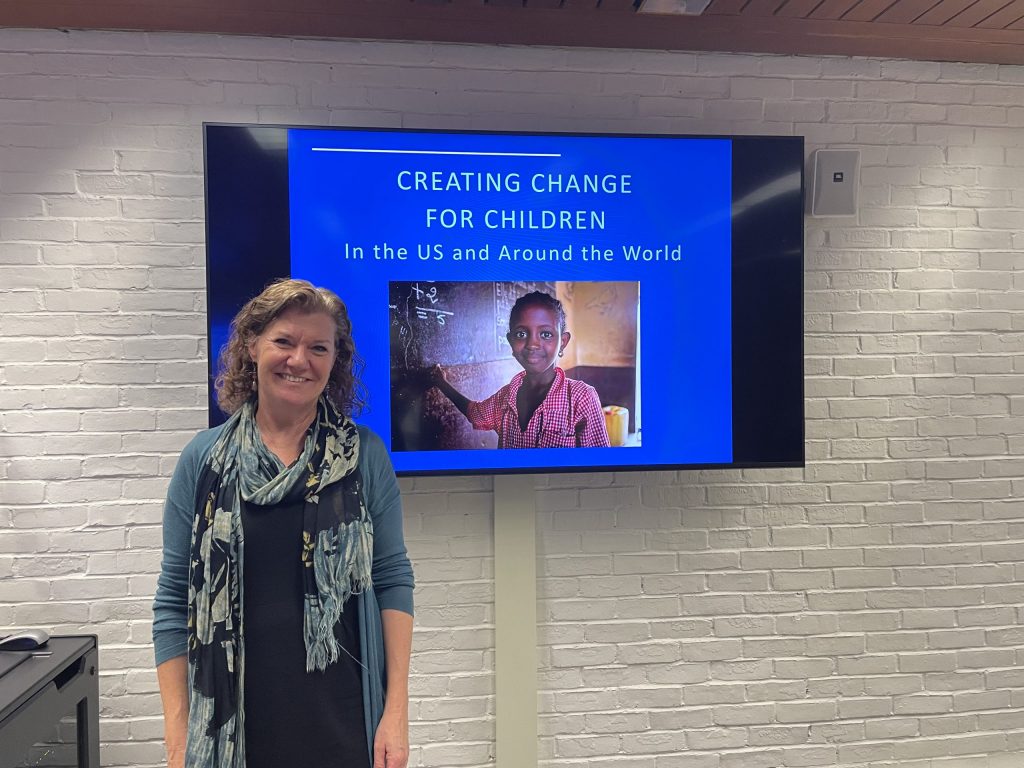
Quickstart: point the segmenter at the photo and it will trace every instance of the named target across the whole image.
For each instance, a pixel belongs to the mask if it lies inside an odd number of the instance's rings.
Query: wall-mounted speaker
[[[839,150],[819,149],[813,153],[813,170],[811,176],[811,216],[855,216],[857,212],[857,191],[859,184],[859,168],[860,152],[856,150]]]

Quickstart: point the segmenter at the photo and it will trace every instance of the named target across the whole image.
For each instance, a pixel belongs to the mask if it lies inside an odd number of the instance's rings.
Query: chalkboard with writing
[[[391,330],[391,364],[393,370],[413,371],[439,364],[443,366],[475,364],[507,359],[511,353],[505,338],[511,308],[519,296],[537,290],[555,294],[553,282],[470,282],[416,281],[389,283],[389,303]]]

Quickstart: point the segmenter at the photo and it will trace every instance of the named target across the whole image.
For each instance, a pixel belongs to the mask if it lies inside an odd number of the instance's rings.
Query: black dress
[[[334,632],[344,650],[338,662],[321,672],[306,673],[303,631],[303,587],[300,554],[302,535],[302,501],[269,506],[243,505],[242,518],[244,541],[243,583],[245,735],[247,768],[283,768],[290,766],[361,768],[370,765],[363,706],[358,615],[355,598],[349,601]]]

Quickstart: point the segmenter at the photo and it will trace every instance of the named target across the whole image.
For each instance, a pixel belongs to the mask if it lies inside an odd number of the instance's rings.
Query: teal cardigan
[[[365,502],[373,525],[374,549],[372,572],[373,587],[358,595],[358,605],[362,663],[364,712],[369,750],[372,759],[374,734],[383,712],[386,681],[381,609],[393,609],[412,614],[414,578],[403,537],[401,500],[395,474],[381,438],[364,427],[359,427],[360,447],[359,465],[363,481]],[[154,602],[153,640],[157,665],[175,657],[187,654],[187,602],[192,524],[197,507],[195,498],[199,476],[211,449],[222,428],[216,427],[199,433],[183,450],[168,487],[163,524],[163,559]]]

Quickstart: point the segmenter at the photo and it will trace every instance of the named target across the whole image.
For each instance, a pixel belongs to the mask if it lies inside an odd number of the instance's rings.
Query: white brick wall
[[[803,134],[809,147],[859,147],[864,165],[859,218],[807,220],[808,468],[802,470],[562,475],[536,479],[540,527],[541,755],[547,765],[619,768],[765,768],[779,766],[1006,768],[1024,760],[1024,424],[1024,67],[853,59],[350,42],[0,29],[0,626],[45,625],[60,632],[95,631],[102,641],[104,766],[155,766],[161,761],[159,705],[149,646],[149,608],[159,556],[161,499],[177,450],[204,422],[202,120],[481,129]],[[408,537],[420,584],[412,686],[413,766],[486,766],[494,763],[490,478],[404,480]]]

